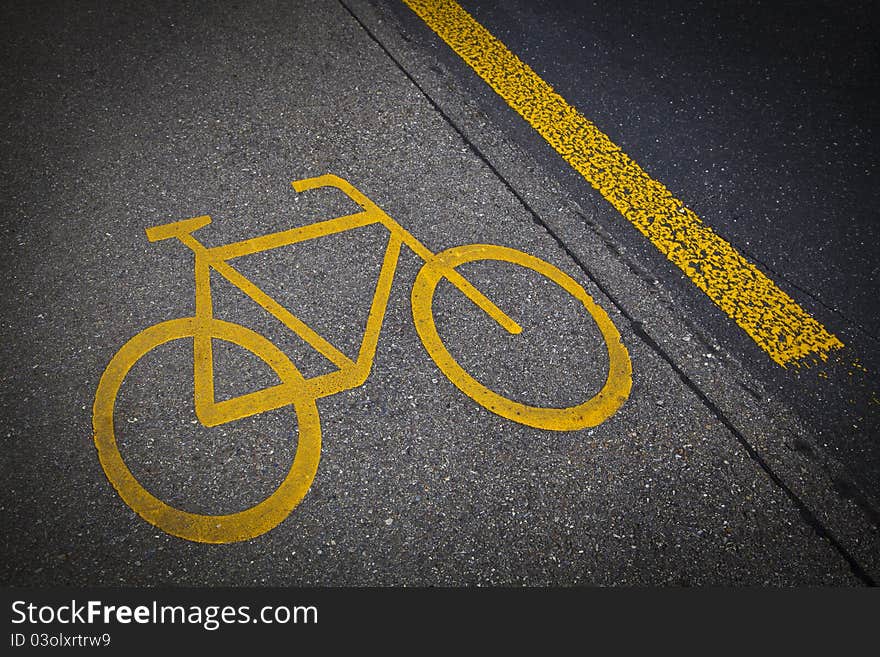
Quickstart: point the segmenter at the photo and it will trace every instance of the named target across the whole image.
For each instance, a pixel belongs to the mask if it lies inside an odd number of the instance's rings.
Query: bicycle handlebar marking
[[[632,370],[628,353],[613,322],[576,281],[551,264],[515,249],[491,245],[464,245],[434,254],[346,180],[330,174],[291,183],[296,192],[328,186],[341,190],[362,208],[361,212],[221,246],[206,248],[191,234],[212,221],[207,215],[146,229],[150,242],[175,237],[195,252],[196,316],[169,320],[143,330],[126,343],[110,361],[99,382],[93,409],[94,440],[104,472],[123,500],[144,519],[168,533],[192,541],[218,543],[246,540],[263,534],[282,522],[304,498],[317,472],[321,441],[316,399],[363,385],[371,370],[402,246],[406,245],[426,262],[414,282],[411,297],[413,319],[422,343],[443,374],[467,396],[496,415],[544,430],[571,431],[598,425],[616,412],[627,399],[632,385]],[[202,424],[209,427],[291,405],[297,414],[299,435],[296,454],[287,477],[269,497],[247,510],[227,515],[194,514],[171,507],[148,492],[125,465],[116,440],[113,417],[117,394],[133,365],[154,348],[175,339],[193,339],[195,412]],[[506,261],[535,271],[577,299],[598,326],[608,352],[608,375],[600,392],[584,402],[568,408],[542,408],[514,402],[485,387],[464,370],[445,347],[437,332],[432,304],[439,280],[446,279],[506,330],[515,335],[523,329],[454,268],[476,260]],[[352,361],[326,339],[242,275],[228,261],[235,258],[380,222],[390,233],[357,359]],[[214,318],[209,278],[212,268],[338,367],[336,371],[305,379],[283,351],[262,336],[243,326]],[[282,383],[217,403],[214,394],[213,342],[214,338],[237,344],[267,363]]]

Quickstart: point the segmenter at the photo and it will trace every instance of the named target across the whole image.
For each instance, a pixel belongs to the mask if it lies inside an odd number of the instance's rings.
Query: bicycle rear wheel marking
[[[253,507],[233,514],[207,515],[187,512],[170,506],[147,491],[137,480],[126,465],[119,451],[114,432],[113,415],[117,394],[128,372],[139,359],[155,347],[175,339],[193,338],[198,321],[194,318],[180,318],[154,325],[137,334],[117,352],[106,369],[99,383],[93,410],[94,439],[105,474],[124,501],[145,520],[170,534],[193,541],[211,543],[223,543],[246,540],[261,535],[282,522],[300,502],[310,487],[317,470],[321,448],[319,417],[314,399],[299,395],[291,401],[297,414],[299,435],[296,453],[289,472],[277,489],[267,498]],[[232,342],[252,352],[267,363],[283,381],[304,385],[304,379],[283,352],[262,336],[242,326],[212,318],[210,322],[210,336]]]
[[[631,362],[617,330],[607,313],[595,303],[580,284],[559,269],[540,259],[517,250],[501,246],[472,244],[451,248],[437,255],[437,261],[428,261],[419,272],[412,290],[412,311],[417,331],[427,351],[446,377],[463,392],[485,408],[505,418],[536,428],[563,431],[576,430],[598,425],[618,410],[628,397],[632,383]],[[595,396],[578,405],[566,408],[549,408],[526,405],[501,396],[479,382],[464,370],[448,351],[439,336],[433,314],[433,298],[440,279],[444,277],[439,263],[452,267],[482,259],[499,260],[527,267],[548,278],[578,299],[596,323],[604,339],[609,359],[609,369],[605,384]]]

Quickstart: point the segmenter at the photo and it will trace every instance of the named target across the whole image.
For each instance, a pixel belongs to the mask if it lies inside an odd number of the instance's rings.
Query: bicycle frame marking
[[[191,233],[210,223],[210,217],[203,216],[147,230],[150,241],[176,237],[195,253],[196,307],[197,328],[194,347],[195,408],[198,418],[206,426],[214,426],[289,405],[299,395],[317,399],[360,386],[365,382],[371,370],[402,246],[406,246],[427,262],[431,263],[472,301],[511,333],[520,333],[522,328],[464,278],[348,182],[333,174],[291,183],[296,191],[329,186],[340,189],[363,208],[361,212],[216,247],[205,247]],[[367,226],[378,223],[389,229],[389,238],[357,359],[351,359],[234,268],[228,260]],[[286,382],[248,394],[217,402],[214,393],[212,337],[210,329],[213,312],[209,273],[213,269],[244,293],[339,369],[305,380],[305,386]]]
[[[205,247],[191,234],[212,221],[206,215],[146,229],[149,241],[177,238],[195,253],[196,316],[168,320],[147,328],[129,340],[112,358],[99,381],[93,408],[94,438],[102,468],[121,498],[144,519],[172,535],[198,542],[221,543],[246,540],[262,535],[283,521],[303,499],[316,475],[321,449],[321,433],[316,400],[364,384],[371,370],[400,254],[404,244],[425,261],[413,284],[411,299],[413,319],[422,343],[443,374],[472,400],[495,414],[521,424],[546,430],[573,431],[600,424],[614,414],[627,399],[632,386],[632,369],[628,353],[612,320],[575,280],[551,264],[512,248],[482,244],[461,245],[435,254],[346,181],[336,176],[327,175],[291,183],[297,192],[325,186],[339,188],[362,208],[362,212],[216,247]],[[272,494],[249,509],[229,514],[203,515],[171,507],[142,486],[125,463],[117,443],[113,418],[117,394],[130,370],[139,359],[163,343],[193,338],[195,414],[204,425],[214,426],[290,405],[298,417],[297,451],[288,474]],[[608,352],[607,381],[596,395],[575,406],[559,408],[529,406],[504,397],[484,386],[457,363],[442,342],[435,325],[432,302],[439,280],[446,279],[510,333],[520,333],[522,328],[461,275],[454,267],[477,260],[498,260],[520,265],[549,279],[579,301],[598,326]],[[235,258],[377,223],[390,231],[358,355],[352,360],[228,263]],[[335,371],[306,379],[283,351],[251,328],[214,318],[210,285],[211,269],[220,274],[337,367]],[[276,385],[219,402],[215,399],[212,339],[234,343],[267,363],[281,381]]]

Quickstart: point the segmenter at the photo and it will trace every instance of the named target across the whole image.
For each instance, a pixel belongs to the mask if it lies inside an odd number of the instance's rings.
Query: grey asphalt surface
[[[517,141],[421,35],[388,3],[312,1],[234,5],[161,3],[5,5],[3,10],[2,263],[5,279],[0,360],[3,488],[0,584],[11,585],[694,585],[865,585],[880,577],[880,537],[869,506],[841,493],[817,429],[766,379],[706,328],[603,226],[600,213],[578,202],[552,167]],[[547,260],[577,279],[612,317],[633,360],[633,389],[625,406],[596,428],[564,433],[535,430],[490,414],[454,388],[425,353],[413,325],[408,296],[421,261],[409,252],[401,259],[371,376],[361,388],[318,401],[323,444],[318,474],[305,499],[281,525],[254,540],[228,545],[205,545],[174,538],[142,520],[122,502],[102,472],[92,438],[92,402],[103,369],[126,340],[153,323],[193,314],[192,255],[178,242],[147,243],[145,227],[207,213],[214,222],[197,234],[208,245],[229,243],[352,211],[349,202],[328,190],[296,195],[289,181],[330,172],[349,180],[435,252],[464,243],[505,244]],[[273,491],[291,461],[296,420],[288,408],[207,430],[196,422],[192,406],[192,345],[181,339],[150,352],[132,371],[121,390],[115,418],[123,457],[147,489],[187,510],[216,513],[246,508]],[[468,273],[508,303],[527,328],[522,341],[493,340],[492,328],[449,287],[437,291],[438,328],[459,360],[501,392],[532,403],[564,401],[601,385],[605,356],[592,325],[530,277],[478,265]],[[240,269],[350,353],[356,349],[384,246],[381,230],[369,229],[250,257]],[[308,376],[328,367],[233,289],[214,287],[216,315],[254,328],[285,349]],[[234,394],[269,384],[264,365],[246,353],[218,346],[218,393]]]
[[[608,232],[613,241],[669,292],[674,303],[741,363],[785,398],[819,432],[821,453],[838,464],[837,487],[875,515],[880,503],[880,425],[877,285],[880,268],[877,171],[880,50],[877,39],[880,16],[876,2],[855,2],[840,6],[812,0],[794,3],[764,2],[573,2],[565,0],[503,3],[481,0],[462,5],[654,177],[664,183],[715,230],[842,339],[848,347],[823,366],[785,372],[774,364],[674,266],[635,230],[438,39],[433,39],[405,7],[389,4],[396,17],[508,136],[548,168],[576,204],[586,209],[584,221]]]

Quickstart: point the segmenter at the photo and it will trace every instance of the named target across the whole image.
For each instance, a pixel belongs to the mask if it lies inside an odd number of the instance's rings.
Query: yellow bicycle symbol
[[[123,500],[143,518],[169,534],[193,541],[219,543],[247,540],[267,532],[286,518],[305,496],[316,474],[321,450],[321,432],[316,400],[363,385],[371,370],[401,249],[404,244],[426,262],[416,277],[411,296],[412,312],[418,334],[431,358],[455,386],[482,406],[500,416],[535,428],[564,431],[596,426],[612,415],[627,399],[632,383],[631,362],[614,323],[575,280],[549,263],[528,254],[503,246],[471,244],[433,253],[347,181],[331,174],[291,183],[296,192],[328,186],[340,189],[362,208],[361,212],[209,249],[191,234],[212,221],[206,215],[146,229],[147,237],[152,242],[176,237],[195,253],[196,316],[169,320],[149,327],[130,339],[112,358],[99,382],[93,409],[94,438],[103,470]],[[244,511],[219,516],[187,512],[168,505],[145,489],[125,464],[115,439],[113,415],[118,392],[133,364],[157,346],[182,338],[193,338],[195,411],[202,424],[211,427],[292,404],[297,414],[299,433],[296,453],[286,478],[268,498]],[[578,300],[595,321],[605,341],[609,360],[607,379],[598,394],[577,405],[561,409],[525,405],[499,395],[468,374],[450,354],[438,335],[432,310],[433,297],[440,279],[446,279],[512,335],[523,329],[460,274],[455,267],[478,260],[503,261],[526,267],[548,278]],[[352,360],[231,266],[227,260],[366,226],[380,222],[390,233],[358,357]],[[219,273],[339,368],[306,380],[284,352],[252,329],[214,318],[210,285],[211,270]],[[269,365],[281,382],[265,389],[217,402],[214,393],[213,339],[228,341],[250,351]]]

